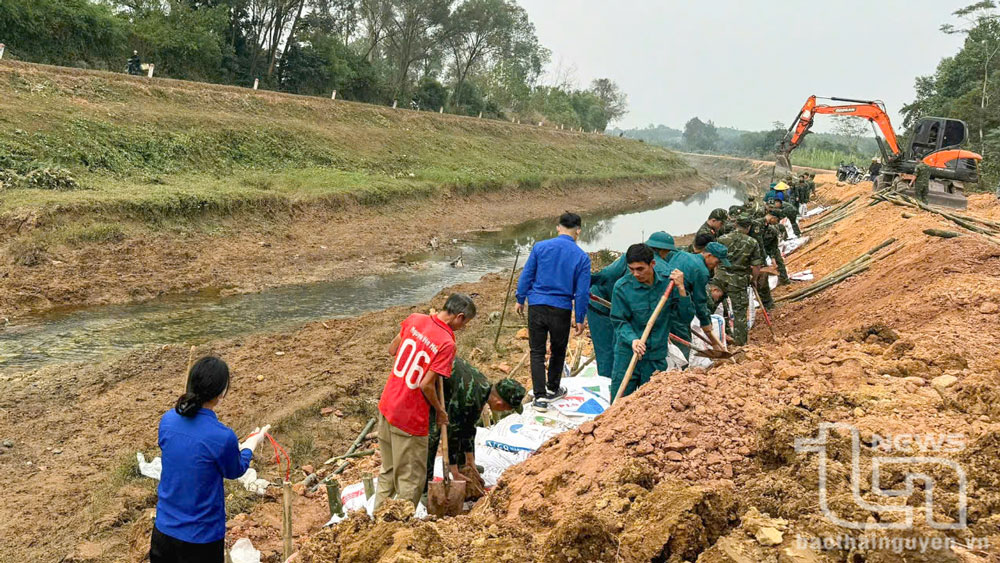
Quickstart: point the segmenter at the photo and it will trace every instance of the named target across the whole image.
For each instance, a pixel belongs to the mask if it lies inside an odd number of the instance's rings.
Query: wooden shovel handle
[[[443,481],[447,484],[451,482],[450,473],[450,461],[448,451],[448,442],[447,425],[440,426],[440,439],[442,454]],[[443,386],[443,377],[438,373],[437,388],[438,396],[442,406],[446,409]]]
[[[666,303],[675,285],[672,280],[668,286],[649,319],[640,340],[644,343],[646,342],[658,317]],[[631,360],[622,382],[619,387],[613,402],[621,398],[631,379],[639,358],[638,355],[633,352]]]

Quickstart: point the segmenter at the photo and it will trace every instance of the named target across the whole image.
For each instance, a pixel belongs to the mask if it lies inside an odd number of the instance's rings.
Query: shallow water
[[[137,304],[93,307],[23,318],[0,331],[0,371],[33,369],[52,363],[95,360],[148,345],[191,344],[256,332],[288,329],[311,321],[354,316],[367,312],[426,301],[448,286],[477,280],[486,274],[510,268],[517,248],[522,248],[520,263],[525,261],[528,249],[537,240],[555,236],[553,220],[528,222],[493,233],[476,234],[459,243],[460,250],[449,246],[448,254],[424,253],[410,257],[411,265],[391,274],[275,288],[258,293],[223,297],[207,292],[193,295],[171,296]],[[604,249],[621,250],[658,230],[665,230],[676,236],[693,233],[716,207],[726,208],[743,200],[743,191],[737,188],[721,186],[663,206],[612,215],[587,214],[579,245],[589,252]],[[449,263],[461,253],[464,268],[452,268]]]

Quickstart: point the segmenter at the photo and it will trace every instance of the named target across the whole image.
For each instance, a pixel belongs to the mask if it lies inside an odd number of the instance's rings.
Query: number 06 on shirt
[[[428,369],[444,377],[450,377],[455,353],[455,337],[451,327],[432,315],[413,314],[401,324],[400,343],[393,364],[392,372],[381,395],[379,410],[389,423],[408,434],[416,436],[427,436],[429,428],[429,406],[420,389],[420,384]]]

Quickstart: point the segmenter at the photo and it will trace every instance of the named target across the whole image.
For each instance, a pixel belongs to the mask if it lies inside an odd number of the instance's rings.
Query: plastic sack
[[[144,476],[158,480],[161,478],[162,470],[162,459],[158,456],[151,461],[147,462],[142,452],[137,452],[137,457],[140,474]]]
[[[511,452],[532,452],[536,450],[547,440],[565,429],[554,424],[550,426],[539,424],[537,420],[525,417],[530,412],[527,407],[524,414],[508,416],[492,427],[490,436],[486,443],[488,446]]]
[[[261,552],[253,547],[251,541],[247,538],[240,538],[231,547],[229,553],[229,560],[233,563],[261,563]]]

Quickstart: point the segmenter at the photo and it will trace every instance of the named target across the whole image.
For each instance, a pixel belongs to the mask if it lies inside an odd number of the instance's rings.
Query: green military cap
[[[517,413],[522,413],[523,409],[522,402],[526,392],[525,388],[515,380],[511,378],[506,378],[497,382],[494,387],[498,395]]]
[[[728,250],[726,246],[718,242],[711,242],[706,245],[705,250],[706,251],[720,260],[721,265],[728,267],[732,265],[728,258]]]
[[[734,215],[740,211],[741,210],[741,206],[737,205],[733,205],[729,207],[729,212],[730,216]]]
[[[678,250],[676,249],[674,237],[663,231],[659,231],[652,234],[648,239],[645,244],[651,248],[656,249],[672,251]]]
[[[721,208],[716,208],[710,213],[709,218],[711,220],[719,220],[724,221],[728,219],[728,214],[726,210]]]
[[[744,227],[748,227],[752,225],[753,221],[751,217],[747,215],[741,215],[736,218],[736,222],[738,226]]]

